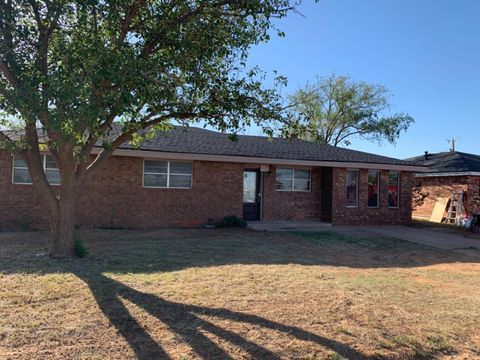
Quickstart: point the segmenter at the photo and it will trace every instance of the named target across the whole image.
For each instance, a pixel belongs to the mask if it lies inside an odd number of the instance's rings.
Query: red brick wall
[[[42,205],[42,198],[36,193],[31,185],[20,185],[12,184],[12,157],[5,151],[0,149],[0,229],[21,229],[25,230],[32,229],[45,228],[45,224],[48,224],[49,220],[48,213]]]
[[[267,220],[278,219],[320,219],[320,206],[321,188],[320,183],[321,175],[320,168],[313,168],[311,171],[311,190],[307,192],[295,191],[278,191],[275,189],[276,167],[270,166],[271,171],[264,174],[263,213],[263,219]]]
[[[243,177],[244,164],[197,161],[193,162],[193,180],[192,189],[154,189],[142,188],[142,172],[143,162],[142,158],[126,157],[112,157],[91,179],[87,185],[80,200],[77,215],[78,226],[89,227],[149,228],[171,226],[200,226],[206,224],[209,218],[218,220],[227,215],[242,217]],[[320,168],[312,168],[311,192],[283,192],[275,190],[275,167],[271,166],[271,174],[264,174],[263,215],[265,220],[278,219],[322,219],[322,190],[333,189],[331,211],[333,224],[404,223],[410,221],[411,201],[411,174],[403,172],[401,177],[402,192],[400,209],[389,209],[387,205],[386,184],[387,172],[382,172],[381,193],[381,205],[379,209],[367,209],[367,170],[360,171],[359,206],[356,210],[345,208],[345,169],[333,168],[333,184],[326,185]],[[12,157],[0,149],[0,229],[35,229],[48,227],[48,213],[41,199],[36,193],[31,185],[20,185],[12,184]]]
[[[400,185],[400,206],[397,208],[388,208],[388,193],[387,189],[388,177],[388,171],[381,171],[380,178],[380,187],[379,208],[368,208],[368,177],[367,179],[368,170],[359,169],[358,197],[358,206],[355,208],[346,208],[346,185],[345,181],[346,173],[346,169],[342,168],[333,168],[333,195],[332,218],[332,223],[337,225],[346,224],[399,224],[408,223],[411,219],[411,190],[413,178],[413,174],[408,172],[401,172]]]
[[[142,188],[142,172],[143,162],[142,158],[126,157],[113,157],[91,178],[80,200],[77,215],[78,226],[93,227],[111,227],[140,228],[170,226],[197,226],[206,224],[210,217],[217,221],[227,215],[242,216],[243,164],[195,161],[193,167],[193,183],[191,189],[160,189]],[[12,158],[3,151],[0,151],[0,221],[0,228],[8,229],[29,228],[35,229],[48,227],[48,216],[47,211],[31,185],[12,185]]]
[[[480,214],[480,176],[468,176],[468,187],[467,202],[468,210],[473,214]]]
[[[414,179],[413,196],[413,216],[423,218],[430,218],[436,202],[438,198],[450,198],[453,191],[458,192],[465,190],[464,205],[467,209],[468,213],[476,213],[480,212],[480,202],[474,200],[480,196],[480,176],[443,176],[439,177],[418,177]]]

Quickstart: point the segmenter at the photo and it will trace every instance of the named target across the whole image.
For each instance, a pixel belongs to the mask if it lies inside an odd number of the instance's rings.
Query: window
[[[13,183],[18,184],[32,184],[32,180],[26,163],[24,160],[14,158],[13,161]]]
[[[310,177],[310,170],[303,169],[283,168],[276,168],[276,190],[285,191],[309,191],[311,182]]]
[[[257,172],[253,171],[244,171],[243,192],[243,203],[256,203],[257,199]]]
[[[390,171],[388,175],[388,207],[394,208],[399,207],[399,173],[394,171]]]
[[[161,161],[151,160],[144,160],[143,186],[153,188],[168,188],[189,189],[192,185],[192,163],[186,162]]]
[[[358,170],[347,170],[346,173],[346,206],[349,207],[356,207],[358,202]]]
[[[32,180],[25,160],[16,158],[14,156],[13,163],[13,184],[32,184]],[[42,159],[43,167],[45,173],[48,181],[52,185],[60,185],[60,174],[58,168],[54,159],[49,155],[42,155]]]
[[[378,207],[379,205],[379,178],[380,172],[375,170],[369,170],[368,173],[368,207]]]
[[[45,171],[48,182],[53,185],[60,185],[61,182],[60,177],[60,173],[58,169],[57,165],[54,159],[49,155],[44,155],[44,171]]]

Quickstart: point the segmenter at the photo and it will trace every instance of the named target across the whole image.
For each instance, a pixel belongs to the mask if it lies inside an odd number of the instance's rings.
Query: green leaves
[[[68,143],[75,149],[86,146],[99,138],[113,145],[114,138],[104,136],[114,120],[137,125],[123,128],[130,133],[129,139],[137,143],[150,132],[133,133],[144,127],[174,120],[193,122],[202,121],[220,129],[234,132],[240,127],[277,118],[280,112],[280,98],[274,89],[265,89],[262,85],[263,76],[260,70],[245,68],[248,51],[252,45],[269,40],[272,19],[283,18],[293,8],[288,0],[211,0],[179,1],[115,0],[104,2],[92,0],[54,2],[41,0],[17,1],[3,3],[0,9],[0,49],[2,67],[0,73],[0,108],[25,124],[33,122],[45,130],[46,138],[54,137],[57,145]],[[13,78],[7,77],[7,71],[13,73]],[[277,29],[278,36],[285,35]],[[280,84],[286,81],[279,77]]]
[[[74,210],[59,216],[59,210],[72,209],[86,179],[105,162],[120,145],[128,141],[137,146],[160,130],[167,130],[172,120],[187,124],[198,121],[232,133],[233,140],[237,130],[253,122],[260,124],[280,117],[280,98],[276,90],[262,88],[262,71],[246,69],[246,60],[250,46],[269,40],[272,18],[282,18],[292,8],[288,0],[111,0],[107,1],[89,0],[68,1],[34,0],[0,0],[0,109],[2,113],[2,124],[11,129],[14,121],[20,124],[22,131],[10,137],[0,129],[0,144],[12,152],[20,152],[27,161],[34,186],[44,198],[51,214],[55,255],[66,256],[71,254],[55,249],[68,249],[57,245],[73,235]],[[45,145],[57,164],[62,180],[60,195],[50,187],[41,163],[40,149]],[[100,152],[92,158],[92,148],[101,144]]]
[[[324,144],[330,144],[336,146],[342,144],[348,146],[352,137],[359,137],[367,140],[380,142],[384,140],[394,144],[402,132],[406,130],[415,121],[412,117],[404,113],[389,115],[385,114],[390,108],[388,91],[384,86],[352,81],[349,77],[332,75],[328,77],[318,78],[314,85],[308,84],[289,97],[290,111],[281,132],[286,137],[298,137]]]

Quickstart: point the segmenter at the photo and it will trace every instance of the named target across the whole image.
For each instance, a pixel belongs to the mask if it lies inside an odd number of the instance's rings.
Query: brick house
[[[423,169],[409,162],[352,150],[317,144],[297,139],[270,139],[260,136],[241,136],[234,142],[225,134],[193,127],[186,129],[178,127],[153,139],[146,140],[138,150],[127,144],[122,145],[98,172],[90,180],[80,200],[77,216],[78,227],[151,228],[173,226],[201,226],[231,214],[248,220],[313,219],[339,224],[402,224],[411,220],[411,191],[414,173]],[[34,192],[24,161],[0,149],[0,229],[30,228],[47,228],[48,216],[38,195]],[[44,168],[48,179],[53,186],[59,185],[60,181],[55,162],[45,153]]]
[[[426,171],[415,175],[413,190],[413,217],[420,219],[430,219],[434,206],[438,199],[451,197],[452,192],[464,192],[463,203],[468,215],[480,213],[480,155],[471,154],[453,151],[430,154],[426,151],[425,155],[407,159],[421,165],[428,167]]]

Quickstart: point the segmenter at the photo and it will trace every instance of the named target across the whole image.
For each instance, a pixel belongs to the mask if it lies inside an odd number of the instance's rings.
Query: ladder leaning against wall
[[[452,192],[451,198],[450,199],[450,203],[447,214],[446,221],[447,224],[452,224],[459,225],[460,219],[462,215],[463,197],[463,191],[459,192]]]

